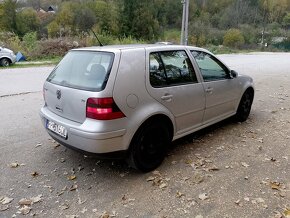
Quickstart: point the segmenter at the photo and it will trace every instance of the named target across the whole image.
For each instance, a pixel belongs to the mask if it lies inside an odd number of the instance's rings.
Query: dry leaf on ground
[[[201,200],[205,200],[209,198],[207,193],[203,193],[199,195],[199,199]]]
[[[7,204],[8,204],[14,200],[13,198],[5,197],[3,197],[0,202],[0,203],[4,205]]]

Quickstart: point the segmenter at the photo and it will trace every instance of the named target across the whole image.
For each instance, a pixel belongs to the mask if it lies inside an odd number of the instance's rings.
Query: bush
[[[240,30],[236,29],[231,29],[227,31],[223,39],[223,45],[236,48],[240,48],[245,42],[245,40]]]
[[[23,43],[26,48],[28,52],[32,52],[30,51],[37,49],[37,33],[35,32],[29,32],[31,33],[26,33],[23,38]]]

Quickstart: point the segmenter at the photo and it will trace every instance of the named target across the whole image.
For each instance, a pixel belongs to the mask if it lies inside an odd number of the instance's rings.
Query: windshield
[[[59,85],[78,89],[90,91],[100,91],[104,89],[106,85],[112,65],[114,57],[114,53],[105,52],[83,51],[70,51],[62,60],[52,72],[46,81]]]

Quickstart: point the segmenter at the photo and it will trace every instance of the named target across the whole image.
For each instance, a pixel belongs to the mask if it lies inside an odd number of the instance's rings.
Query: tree
[[[16,32],[16,13],[17,1],[15,0],[5,0],[2,6],[2,10],[3,16],[0,16],[0,25],[3,29],[4,30],[11,32]]]
[[[60,27],[56,21],[52,21],[47,27],[48,35],[50,38],[54,38],[55,37],[60,36],[59,30],[60,32]]]
[[[289,28],[290,26],[290,13],[287,13],[283,19],[283,25]]]
[[[237,48],[243,45],[245,41],[243,36],[240,30],[236,29],[231,29],[227,31],[224,37],[223,44],[226,46]]]
[[[16,19],[16,23],[17,31],[20,36],[24,36],[26,33],[31,32],[38,31],[40,26],[40,21],[35,10],[31,8],[26,8],[28,9],[24,9],[18,13],[17,12]]]
[[[162,34],[162,30],[159,29],[158,13],[151,13],[157,10],[154,0],[143,1],[139,0],[124,0],[124,4],[123,8],[121,12],[121,24],[122,22],[121,30],[121,34],[125,36],[131,36],[140,39],[150,40],[157,39]]]
[[[90,8],[84,7],[85,8],[80,8],[80,9],[76,11],[77,15],[76,17],[75,15],[75,23],[79,31],[83,31],[85,32],[92,28],[94,25],[96,21],[96,17],[94,13]]]
[[[62,5],[61,10],[57,15],[55,19],[55,21],[59,27],[60,29],[60,36],[66,35],[70,35],[75,29],[74,20],[75,22],[75,8],[79,5],[77,5],[72,2],[64,2]]]
[[[115,3],[107,1],[98,0],[95,4],[95,12],[94,10],[96,17],[96,28],[101,32],[107,34],[113,35],[117,35],[119,32],[119,27],[118,18],[119,16],[118,11],[116,5],[116,1]]]

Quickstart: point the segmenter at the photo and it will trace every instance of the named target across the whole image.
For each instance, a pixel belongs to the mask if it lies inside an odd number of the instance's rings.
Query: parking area
[[[0,112],[1,116],[0,131],[0,217],[20,217],[24,214],[39,217],[197,217],[282,217],[290,214],[290,85],[290,53],[252,53],[247,54],[220,55],[219,57],[228,65],[240,73],[248,74],[253,77],[256,85],[256,94],[251,115],[245,123],[236,123],[228,120],[174,142],[163,164],[156,171],[145,174],[141,174],[131,169],[122,161],[101,160],[88,157],[59,145],[50,138],[41,125],[38,113],[43,103],[42,96],[42,83],[53,67],[33,67],[9,69],[0,68]]]

